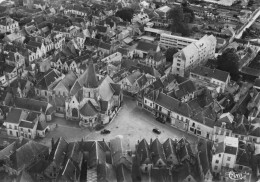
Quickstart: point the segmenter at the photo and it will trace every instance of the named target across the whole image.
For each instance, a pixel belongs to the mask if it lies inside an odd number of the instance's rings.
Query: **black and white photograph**
[[[0,0],[0,182],[260,182],[260,0]]]

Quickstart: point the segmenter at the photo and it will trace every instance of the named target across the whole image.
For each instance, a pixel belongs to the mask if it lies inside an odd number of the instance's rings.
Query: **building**
[[[172,73],[182,76],[183,76],[189,72],[189,70],[190,70],[200,64],[205,63],[208,59],[213,58],[214,58],[215,54],[216,43],[216,39],[213,35],[207,36],[209,35],[206,35],[199,40],[190,44],[186,47],[184,48],[173,56]]]
[[[0,33],[5,33],[7,32],[14,33],[14,32],[19,30],[19,26],[18,22],[13,19],[9,17],[2,17],[0,20]]]
[[[201,66],[197,66],[197,67],[191,70],[190,73],[190,79],[194,81],[197,85],[204,86],[205,86],[210,90],[215,90],[219,93],[224,93],[230,81],[230,74],[227,72],[221,70],[215,69],[211,69],[207,67]]]
[[[189,45],[190,44],[197,41],[196,39],[193,39],[185,37],[174,35],[163,33],[160,36],[160,40],[159,45],[163,47],[168,48],[173,47],[178,49],[182,49]]]
[[[217,174],[221,172],[222,168],[234,168],[234,165],[235,167],[238,151],[238,144],[239,142],[237,138],[231,137],[225,137],[223,141],[215,143],[214,143],[213,147],[212,160],[212,170],[214,174]]]

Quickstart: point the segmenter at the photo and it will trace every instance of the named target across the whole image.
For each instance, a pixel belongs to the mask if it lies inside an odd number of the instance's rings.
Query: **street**
[[[190,142],[194,148],[198,139],[197,137],[178,130],[174,128],[167,124],[163,124],[155,120],[152,114],[136,105],[136,101],[129,97],[124,97],[124,102],[122,107],[118,114],[105,128],[112,132],[109,134],[101,135],[99,131],[91,131],[88,129],[82,129],[77,126],[73,126],[67,125],[68,121],[64,121],[64,124],[61,123],[62,118],[57,119],[59,124],[57,128],[56,128],[48,134],[46,138],[39,141],[49,146],[50,144],[52,136],[55,140],[59,137],[64,137],[68,142],[80,140],[84,137],[84,140],[103,140],[108,141],[119,135],[123,135],[124,137],[129,139],[131,148],[134,150],[138,140],[146,139],[149,144],[151,138],[152,139],[159,138],[160,141],[163,142],[170,138],[175,139],[179,139],[182,137],[186,137]],[[161,134],[155,134],[152,130],[153,128],[157,128],[161,130]]]

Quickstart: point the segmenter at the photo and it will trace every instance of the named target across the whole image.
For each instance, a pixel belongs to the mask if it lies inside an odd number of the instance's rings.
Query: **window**
[[[177,71],[180,71],[180,68],[177,68]]]
[[[198,130],[197,133],[199,135],[201,135],[201,131]]]
[[[218,166],[214,166],[214,170],[217,170],[218,168]]]
[[[179,62],[178,64],[177,62],[177,66],[180,66]]]
[[[23,131],[23,128],[19,129],[22,131]]]
[[[15,130],[17,130],[17,126],[15,126]]]
[[[221,157],[221,154],[219,154],[219,157]]]
[[[29,132],[31,132],[29,128],[28,131]]]
[[[190,131],[194,132],[194,128],[190,127]]]
[[[229,132],[226,132],[226,136],[229,136]]]
[[[9,125],[9,128],[12,129],[12,125]]]
[[[219,162],[219,160],[216,160],[217,165]]]
[[[226,167],[229,167],[231,165],[228,163],[226,163]]]
[[[10,135],[12,135],[12,131],[10,131]]]
[[[229,157],[228,156],[227,161],[230,161],[231,159],[231,157]]]
[[[192,127],[195,127],[195,123],[194,124],[193,122]]]

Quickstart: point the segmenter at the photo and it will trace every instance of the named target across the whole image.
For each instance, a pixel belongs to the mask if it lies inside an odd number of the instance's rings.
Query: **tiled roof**
[[[210,151],[211,149],[207,148],[211,146],[211,145],[207,144],[210,142],[202,139],[199,140],[198,151],[199,151],[198,155],[200,162],[204,175],[206,175],[208,171],[211,171],[210,154],[211,155]]]
[[[33,111],[40,112],[41,112],[41,111],[45,113],[47,110],[48,103],[43,101],[33,100],[35,99],[21,98],[17,97],[14,99],[14,103],[17,108],[19,108]]]
[[[136,50],[140,50],[146,52],[148,52],[152,50],[152,51],[156,51],[156,50],[158,46],[158,45],[154,43],[148,42],[141,40],[138,42],[137,48],[136,46]]]
[[[185,138],[183,138],[179,140],[178,143],[180,146],[180,148],[178,152],[177,153],[181,161],[185,156],[189,155],[187,156],[191,156],[195,155],[193,154],[189,141]]]
[[[207,67],[202,66],[198,66],[192,70],[191,69],[191,73],[193,73],[203,76],[216,79],[222,81],[222,82],[226,82],[227,79],[229,75],[229,73],[221,70],[215,69],[211,69]]]
[[[54,162],[55,162],[55,165],[56,163],[57,168],[61,167],[64,161],[66,154],[66,153],[68,146],[68,144],[61,136],[54,145],[54,147],[50,154],[50,160]]]
[[[105,43],[104,42],[100,42],[99,46],[98,47],[103,49],[110,50],[112,46],[111,44]]]
[[[110,164],[104,163],[100,163],[99,165],[98,163],[97,170],[97,181],[101,181],[99,182],[105,181],[103,182],[108,181],[108,182],[110,181],[112,182],[117,180],[115,171],[112,165]]]
[[[150,163],[150,155],[149,146],[146,140],[144,139],[139,142],[141,143],[138,143],[136,153],[139,156],[140,160],[140,164],[149,163]]]
[[[114,91],[114,95],[118,95],[116,96],[120,95],[121,91],[121,85],[120,84],[112,83],[110,85],[113,91]]]
[[[155,103],[171,111],[173,111],[184,116],[189,117],[190,117],[190,109],[188,105],[189,104],[183,103],[163,93],[159,93],[159,94],[156,100],[155,99]]]
[[[116,173],[117,177],[117,181],[122,182],[132,182],[132,175],[131,170],[130,170],[123,164],[119,164],[121,165],[117,166]]]
[[[80,110],[80,114],[87,117],[92,117],[96,115],[97,115],[98,112],[94,105],[90,102],[92,101],[87,101],[89,102],[86,102],[82,108]]]
[[[246,149],[240,149],[242,148],[238,149],[238,152],[236,160],[236,164],[239,165],[246,166],[250,168],[252,167],[251,163],[251,159],[249,158],[251,158],[249,153],[248,153]]]
[[[54,69],[50,69],[46,72],[45,72],[43,76],[39,79],[37,81],[36,87],[43,90],[48,90],[49,86],[58,78],[59,78],[59,77],[55,71]]]
[[[86,71],[80,76],[78,80],[80,85],[85,87],[88,88],[96,88],[98,87],[98,83],[97,79],[96,74],[93,63],[90,63]]]
[[[19,124],[23,110],[21,109],[16,108],[12,108],[7,117],[5,122],[10,123],[12,123]]]
[[[49,149],[47,146],[43,145],[33,141],[29,141],[29,142],[25,144],[16,150],[10,157],[11,164],[10,167],[12,167],[14,169],[19,170],[33,163],[39,155],[39,154],[44,153],[48,153]]]
[[[177,90],[175,92],[176,97],[180,99],[185,96],[185,95],[194,93],[196,90],[195,84],[190,80],[188,80],[184,82],[179,85]]]
[[[166,159],[168,159],[168,157],[171,157],[171,161],[172,160],[174,165],[178,165],[179,164],[178,157],[176,153],[176,144],[177,146],[176,142],[169,138],[164,142],[163,146],[165,154]]]
[[[156,164],[159,159],[160,161],[160,159],[166,163],[166,160],[163,148],[163,146],[158,139],[157,137],[151,144],[150,146],[151,158],[154,164]]]
[[[88,166],[91,167],[96,167],[96,164],[105,164],[106,162],[106,152],[103,148],[101,144],[100,146],[100,142],[96,141],[94,141],[93,140],[92,145],[89,151],[89,156],[88,160],[89,160]]]
[[[34,122],[30,121],[24,121],[22,120],[19,125],[19,127],[27,128],[32,129],[34,128],[35,124]]]
[[[152,168],[151,171],[151,182],[172,182],[173,180],[173,176],[171,170],[166,168]]]
[[[236,155],[237,151],[237,148],[235,147],[229,146],[225,146],[225,151],[224,152],[228,154]]]

